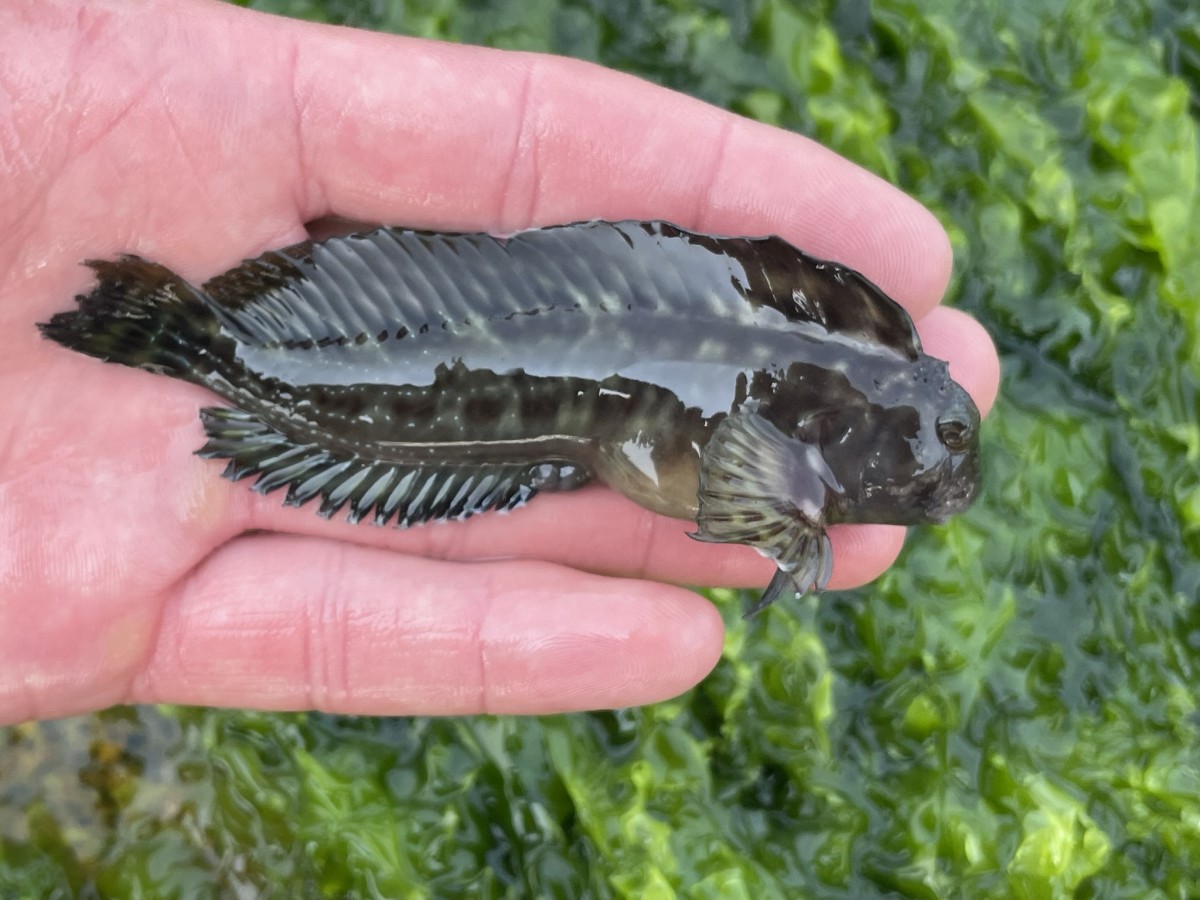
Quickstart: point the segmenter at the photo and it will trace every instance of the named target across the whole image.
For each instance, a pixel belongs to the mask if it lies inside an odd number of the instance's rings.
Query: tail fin
[[[114,260],[91,260],[85,263],[97,273],[97,283],[90,293],[77,296],[78,309],[57,314],[38,326],[44,336],[72,350],[107,361],[197,381],[211,368],[206,352],[219,337],[219,322],[198,291],[165,267],[129,254]]]

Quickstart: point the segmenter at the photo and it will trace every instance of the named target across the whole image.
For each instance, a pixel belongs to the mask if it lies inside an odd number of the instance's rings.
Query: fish
[[[790,588],[801,594],[826,589],[833,568],[828,526],[840,523],[935,524],[970,507],[980,484],[979,410],[942,360],[927,356],[908,313],[865,276],[836,262],[811,257],[778,236],[748,237],[699,234],[663,221],[591,221],[519,231],[507,236],[380,227],[269,251],[195,287],[161,264],[133,255],[85,262],[96,274],[92,289],[38,327],[46,338],[85,355],[202,385],[225,402],[198,411],[207,440],[197,454],[227,461],[224,476],[266,495],[283,489],[289,507],[316,501],[319,515],[405,527],[520,507],[539,494],[601,482],[655,513],[695,522],[698,541],[748,545],[773,561],[778,569],[751,613],[760,611]]]

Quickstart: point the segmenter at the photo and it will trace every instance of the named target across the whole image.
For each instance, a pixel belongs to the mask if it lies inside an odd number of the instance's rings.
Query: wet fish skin
[[[39,326],[46,336],[78,352],[202,384],[232,405],[201,411],[208,442],[199,453],[228,460],[227,477],[255,477],[257,491],[284,489],[293,506],[320,497],[323,516],[347,507],[349,519],[406,525],[519,506],[540,491],[572,489],[598,479],[658,513],[697,520],[697,539],[753,545],[780,566],[762,605],[787,588],[823,589],[832,566],[825,526],[839,522],[923,523],[941,520],[968,507],[979,488],[978,411],[942,361],[924,355],[908,314],[862,276],[835,263],[814,259],[778,238],[726,238],[695,234],[661,222],[591,222],[521,232],[508,238],[387,228],[270,251],[194,288],[159,264],[133,257],[91,262],[98,284],[68,311]]]

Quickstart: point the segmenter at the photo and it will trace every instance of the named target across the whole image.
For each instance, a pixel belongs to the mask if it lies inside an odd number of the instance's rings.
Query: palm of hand
[[[203,440],[195,411],[213,399],[198,388],[78,357],[39,340],[34,327],[88,286],[83,258],[135,251],[198,281],[269,247],[305,239],[304,223],[327,213],[429,227],[506,229],[587,218],[660,217],[719,232],[783,232],[819,255],[883,264],[877,277],[919,316],[934,307],[948,269],[944,237],[921,208],[818,147],[609,72],[565,61],[317,29],[220,6],[164,4],[160,15],[67,2],[10,7],[0,13],[0,32],[23,36],[0,69],[0,96],[13,99],[0,129],[0,721],[64,714],[121,702],[163,701],[368,712],[544,711],[637,703],[678,693],[704,675],[721,649],[721,620],[702,597],[669,585],[612,576],[740,585],[765,584],[772,566],[744,548],[704,548],[686,540],[682,524],[655,517],[602,490],[542,498],[517,513],[402,531],[326,522],[218,478],[219,465],[191,455]],[[961,315],[937,309],[922,326],[932,353],[940,345],[983,408],[996,390],[996,357],[978,327]],[[901,531],[877,528],[842,529],[835,537],[835,585],[866,581],[898,552]],[[864,232],[853,215],[817,223],[792,210],[835,207],[845,190],[859,191],[882,225]],[[806,165],[785,206],[769,200],[779,189],[780,164]],[[689,162],[657,151],[681,139],[697,149]]]

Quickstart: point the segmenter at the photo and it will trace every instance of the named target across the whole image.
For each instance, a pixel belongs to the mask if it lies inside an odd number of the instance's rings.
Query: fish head
[[[977,496],[980,480],[979,438],[980,414],[969,394],[951,378],[946,362],[923,355],[918,361],[876,377],[861,398],[830,415],[820,431],[821,454],[835,482],[826,502],[826,521],[912,525],[941,522],[967,509]]]

